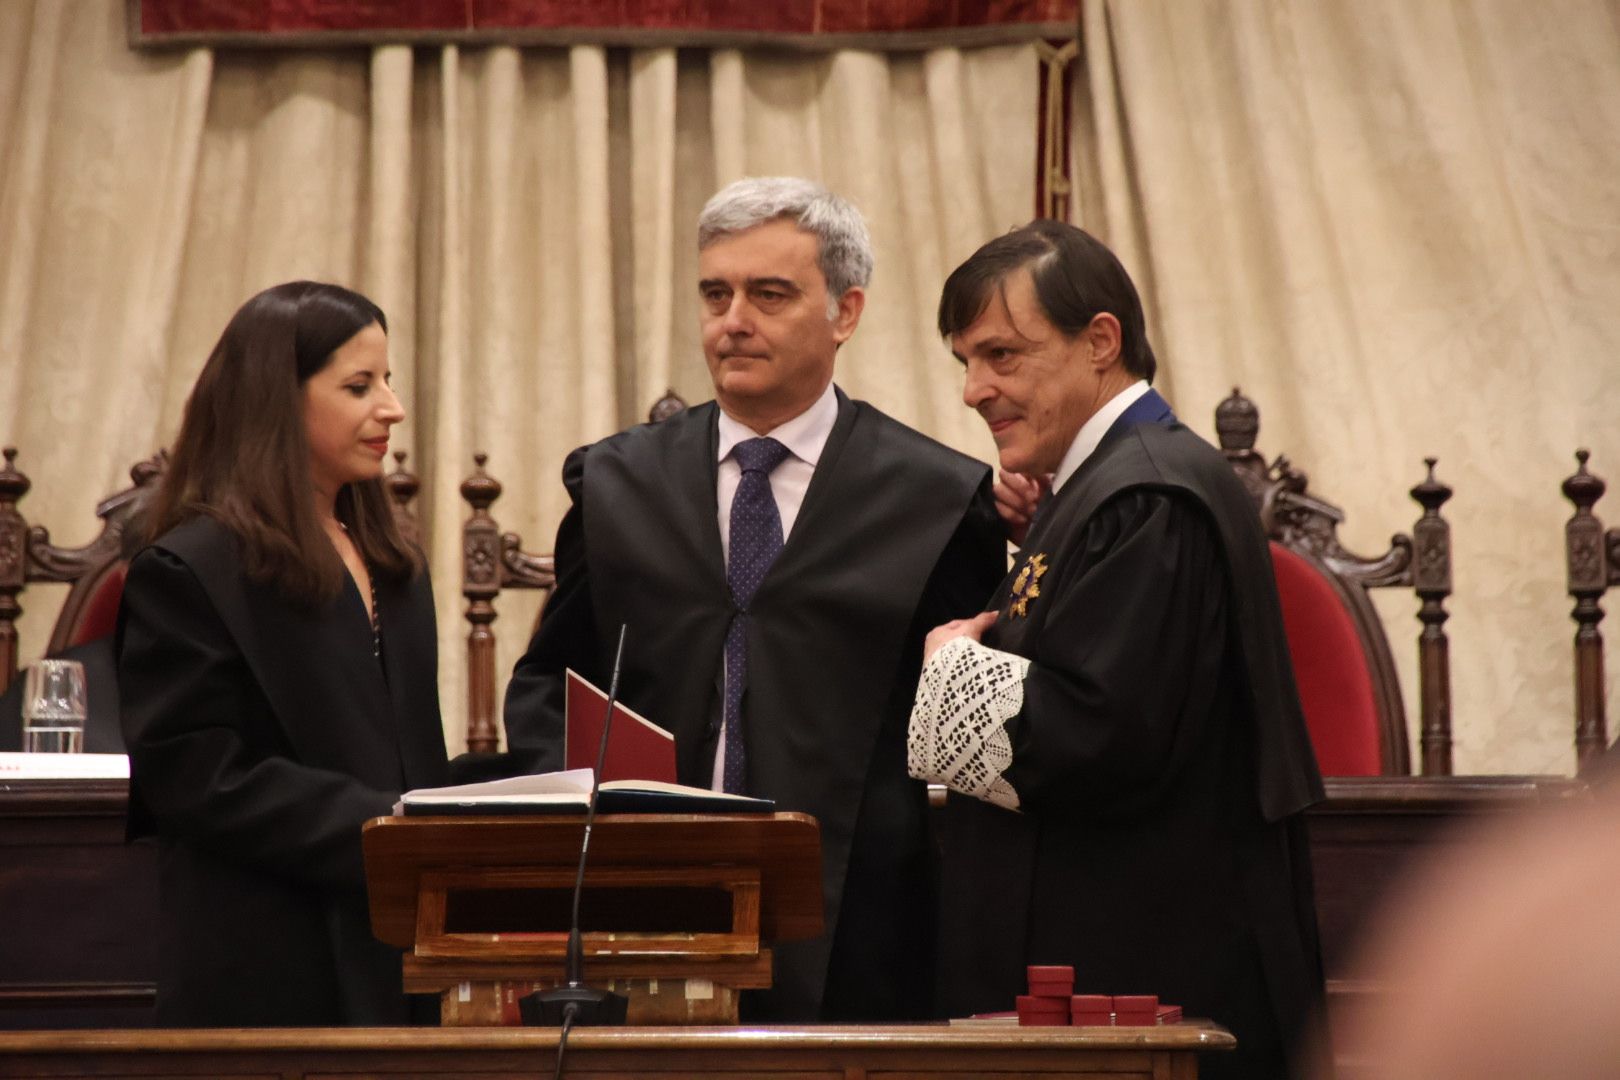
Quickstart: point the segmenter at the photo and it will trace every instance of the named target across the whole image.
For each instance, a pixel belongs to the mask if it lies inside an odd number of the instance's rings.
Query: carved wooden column
[[[27,526],[15,504],[32,487],[29,478],[14,467],[17,450],[6,446],[3,450],[4,465],[0,469],[0,693],[4,692],[16,677],[19,655],[19,639],[15,623],[22,611],[18,596],[25,582]]]
[[[1452,746],[1449,659],[1449,642],[1443,626],[1449,616],[1443,605],[1452,590],[1449,523],[1440,515],[1440,507],[1453,495],[1452,489],[1435,478],[1436,457],[1426,458],[1427,478],[1410,490],[1411,496],[1423,506],[1424,513],[1414,526],[1413,586],[1421,601],[1418,617],[1423,626],[1420,636],[1421,768],[1423,776],[1446,776],[1452,774]]]
[[[475,472],[460,484],[460,492],[474,510],[463,528],[463,593],[469,603],[465,614],[470,626],[467,642],[468,713],[467,742],[469,751],[492,752],[498,748],[498,733],[495,722],[494,687],[495,658],[492,625],[497,613],[492,602],[501,586],[500,541],[497,525],[488,509],[500,495],[503,487],[483,470],[488,455],[475,453]]]
[[[1578,470],[1561,485],[1564,495],[1575,505],[1576,511],[1566,525],[1567,590],[1575,602],[1571,617],[1578,623],[1574,639],[1575,669],[1575,740],[1578,772],[1582,770],[1607,748],[1603,638],[1597,626],[1605,616],[1599,602],[1609,585],[1620,583],[1620,532],[1605,533],[1592,508],[1606,490],[1605,482],[1587,470],[1588,450],[1577,450]]]

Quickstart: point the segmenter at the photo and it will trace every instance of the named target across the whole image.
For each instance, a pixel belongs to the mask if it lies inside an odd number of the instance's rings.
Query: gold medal
[[[1036,553],[1027,560],[1019,571],[1013,583],[1011,600],[1008,607],[1009,617],[1026,617],[1029,602],[1040,596],[1041,592],[1039,581],[1048,570],[1045,553]]]

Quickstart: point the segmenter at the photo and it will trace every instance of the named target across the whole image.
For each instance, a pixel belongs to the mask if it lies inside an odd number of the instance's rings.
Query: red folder
[[[618,702],[615,706],[608,748],[600,778],[601,782],[620,780],[649,780],[676,783],[675,744],[672,734]],[[604,692],[570,669],[566,671],[565,733],[565,769],[596,768],[608,698]]]

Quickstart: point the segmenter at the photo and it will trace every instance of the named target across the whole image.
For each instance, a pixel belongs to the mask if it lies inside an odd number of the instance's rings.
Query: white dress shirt
[[[1117,419],[1133,404],[1148,392],[1150,387],[1146,380],[1138,380],[1101,406],[1095,414],[1085,422],[1066,452],[1052,481],[1052,493],[1056,492],[1097,448],[1104,436]]]
[[[797,519],[817,464],[837,418],[838,406],[834,387],[830,382],[822,395],[806,411],[764,434],[783,444],[790,452],[768,477],[781,520],[784,546]],[[723,559],[729,562],[729,534],[731,509],[741,477],[741,469],[731,452],[738,443],[761,436],[755,431],[721,411],[718,420],[717,512]],[[715,757],[711,785],[716,791],[722,788],[725,746],[729,733],[722,728]]]

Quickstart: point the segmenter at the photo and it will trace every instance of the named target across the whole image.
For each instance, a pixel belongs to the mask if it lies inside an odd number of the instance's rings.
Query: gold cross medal
[[[1009,617],[1026,617],[1029,602],[1041,595],[1040,580],[1046,573],[1049,568],[1045,563],[1046,553],[1037,553],[1028,559],[1017,574],[1012,587],[1012,598],[1008,608]]]

